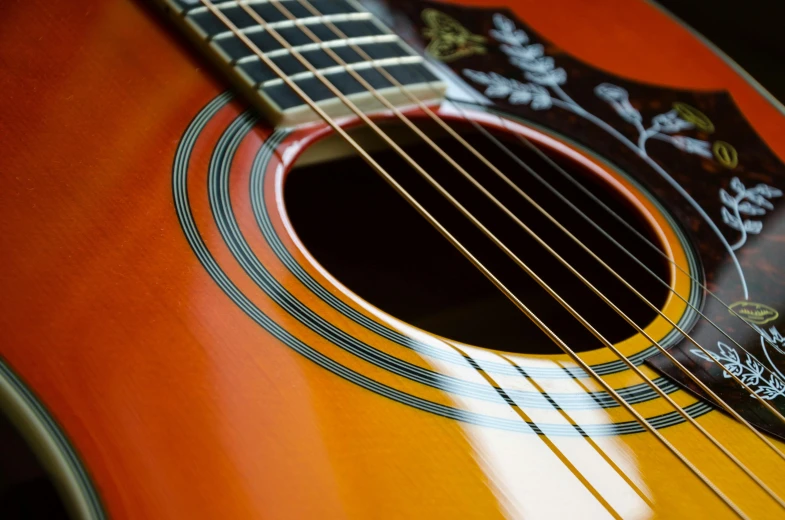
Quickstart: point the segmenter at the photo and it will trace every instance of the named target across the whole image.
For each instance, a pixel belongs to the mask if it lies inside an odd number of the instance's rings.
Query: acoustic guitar
[[[71,518],[773,518],[785,516],[785,228],[785,108],[727,57],[657,5],[643,0],[460,0],[438,1],[275,0],[41,1],[5,2],[1,8],[0,191],[1,283],[0,404],[7,424],[25,440],[4,449],[6,462],[31,448]],[[55,517],[40,494],[23,497],[6,474],[3,517]]]

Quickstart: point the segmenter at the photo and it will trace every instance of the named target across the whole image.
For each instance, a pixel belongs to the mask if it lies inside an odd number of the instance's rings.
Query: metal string
[[[451,105],[462,113],[465,119],[469,121],[475,129],[481,133],[557,197],[586,222],[591,225],[655,279],[683,302],[691,308],[703,319],[730,341],[744,352],[751,355],[748,350],[732,337],[722,328],[703,313],[697,306],[690,302],[614,238],[608,232],[595,222],[521,158],[516,155],[500,140],[481,125],[466,116],[465,112],[455,100],[448,99]],[[698,280],[694,278],[685,270],[641,233],[609,207],[600,199],[568,173],[562,166],[557,163],[535,145],[526,137],[516,132],[512,132],[520,141],[537,154],[571,183],[587,195],[631,231],[658,251],[661,256],[687,276],[700,287],[709,293],[732,313],[744,321],[747,326],[757,333],[754,327],[740,316],[709,290]],[[496,116],[507,129],[507,123],[501,116]],[[776,376],[767,366],[763,365],[764,369],[771,375]],[[764,337],[765,341],[771,345],[771,341]]]
[[[721,499],[738,515],[744,517],[743,513],[709,480],[635,410],[625,401],[554,333],[518,299],[481,263],[437,221],[364,150],[356,142],[289,78],[246,36],[208,0],[201,0],[203,4],[274,71],[300,97],[332,128],[356,150],[361,157],[419,212],[493,283],[548,336],[589,373],[593,375],[598,382],[649,431],[653,434]],[[295,50],[275,31],[253,11],[241,2],[241,5],[269,34],[273,36],[299,60],[342,101],[382,137],[426,179],[431,177],[412,160],[364,114],[317,70]],[[458,208],[467,211],[445,191],[443,194]],[[474,219],[475,225],[482,225]],[[466,212],[467,217],[472,217]]]
[[[779,455],[785,458],[777,448],[704,384],[587,280],[480,184],[467,172],[433,142],[393,105],[367,83],[359,74],[348,68],[346,63],[330,49],[326,47],[322,49],[351,74],[380,101],[429,144],[445,159],[539,243],[632,326],[654,344],[675,364],[724,407],[729,412]],[[604,343],[626,364],[716,446],[785,509],[785,502],[781,499],[733,455],[649,379],[607,340],[603,337],[582,317],[543,282],[537,279],[538,283],[600,340]],[[664,315],[638,292],[533,200],[506,177],[502,172],[483,157],[484,162],[521,195],[619,279],[640,298],[666,319],[684,335],[684,331]],[[505,246],[486,228],[463,208],[432,179],[428,178],[429,182],[446,197],[489,238],[532,277],[536,276]],[[277,1],[270,1],[286,16],[295,22],[297,18]],[[314,42],[321,43],[320,39],[304,25],[299,26]],[[297,0],[316,16],[322,14],[310,5],[307,0]],[[436,119],[442,120],[420,101],[413,98]],[[460,136],[456,135],[465,146],[470,147]],[[699,344],[687,336],[695,345],[705,351]],[[339,31],[333,31],[340,37],[346,37]],[[356,46],[352,46],[356,52],[364,52]],[[397,85],[403,89],[402,85],[396,81]],[[381,66],[375,66],[381,71]],[[333,24],[326,22],[328,26]],[[478,156],[482,155],[475,151]]]
[[[603,496],[580,471],[563,451],[559,449],[555,442],[546,435],[541,435],[540,438],[554,454],[573,474],[580,482],[614,518],[622,520],[622,518],[618,513]],[[448,342],[448,345],[455,350],[458,354],[469,362],[472,367],[499,395],[525,423],[532,424],[536,424],[534,420],[528,415],[524,409],[515,402],[509,398],[503,388],[465,352],[458,345]],[[599,451],[599,447],[588,437],[584,438],[589,440],[595,448]],[[625,475],[611,462],[612,466],[620,475]],[[639,491],[635,486],[634,490]]]
[[[361,79],[363,78],[358,77],[359,75],[355,73],[354,76],[366,86],[366,88],[369,88],[369,90],[373,90],[368,84]],[[374,92],[374,95],[381,100],[384,101],[384,99],[382,98]],[[303,27],[300,27],[306,32],[310,32],[307,28]],[[319,39],[318,38],[314,38],[316,37],[311,33],[311,36],[315,41]],[[457,164],[456,165],[453,161],[453,165],[460,169]],[[394,109],[394,107],[391,107],[388,103],[387,106],[392,109]],[[279,10],[281,10],[281,6],[279,4],[278,6]],[[337,58],[337,61],[341,62],[340,58]],[[294,17],[290,15],[289,16],[289,17],[294,19]],[[486,228],[486,234],[488,230]],[[700,344],[695,346],[699,346],[700,348]],[[344,66],[346,65],[344,62]],[[350,71],[348,72],[352,72],[354,71]],[[333,57],[335,58],[334,54]],[[682,369],[684,370],[683,366]],[[750,476],[752,477],[751,473]],[[445,158],[447,158],[446,155]],[[720,399],[718,398],[717,398],[718,400]],[[650,337],[649,339],[651,339]],[[329,52],[329,49],[328,50]],[[378,69],[378,66],[377,67]],[[400,117],[400,114],[399,115]],[[416,131],[416,128],[415,129]],[[656,311],[656,308],[655,309]],[[686,373],[686,370],[685,371]],[[689,376],[689,373],[688,374]]]
[[[448,125],[424,103],[415,96],[381,65],[373,64],[374,68],[393,84],[430,117],[525,199],[600,263],[648,306],[672,325],[687,339],[702,351],[712,362],[717,364],[726,374],[758,400],[780,420],[785,422],[785,416],[754,391],[704,348],[641,294],[573,235],[524,192],[484,156]],[[402,114],[352,69],[331,49],[324,47],[324,51],[365,87],[379,100],[392,110],[411,129],[417,133],[458,170],[463,170],[449,156],[438,147]],[[723,401],[701,381],[668,353],[658,343],[651,340],[659,350],[663,351],[676,366],[717,401],[738,420],[751,429],[756,436],[785,460],[785,455],[737,413]],[[296,22],[297,18],[276,0],[270,0],[281,12],[291,20]],[[315,16],[323,16],[308,0],[296,0]],[[327,19],[324,23],[340,38],[346,39],[347,35]],[[364,59],[371,61],[372,59],[362,48],[354,44],[348,45]],[[626,321],[640,332],[644,332],[632,322],[609,301],[605,301]],[[298,24],[303,31],[311,37],[314,42],[323,43],[313,32],[302,24]],[[724,334],[744,351],[749,353],[712,321],[706,318],[715,328]],[[489,194],[485,194],[490,198],[505,212],[510,213]],[[669,290],[683,300],[682,296],[668,285]],[[462,171],[464,175],[479,188],[480,186]],[[521,161],[530,173],[537,174]],[[479,126],[469,118],[462,112],[466,119]],[[691,303],[685,302],[699,312]],[[529,142],[529,146],[535,147]],[[605,299],[601,294],[597,295]]]
[[[654,505],[650,498],[643,492],[637,484],[630,479],[630,478],[590,436],[585,434],[575,420],[557,403],[555,407],[559,414],[578,431],[611,468],[613,468],[625,482],[650,508],[654,509]],[[526,372],[511,359],[503,354],[497,354],[507,362],[538,391],[541,395],[547,395],[545,389],[532,377],[526,374]],[[581,385],[581,386],[587,393],[590,391]]]
[[[629,223],[589,190],[575,179],[562,167],[524,136],[515,132],[516,137],[530,149],[536,153],[563,177],[579,189],[611,216],[681,272],[686,275],[702,289],[724,307],[734,316],[743,322],[746,326],[759,335],[759,331],[698,279],[695,278]],[[593,225],[611,241],[662,283],[667,284],[621,245],[606,232],[556,190],[543,178],[535,174],[536,178],[564,201],[587,222]],[[514,155],[512,151],[497,138],[476,122],[469,120],[477,129],[482,132],[507,154],[521,162],[523,167],[528,167],[521,159]],[[688,303],[681,295],[670,289],[672,291],[695,310],[727,338],[744,351],[748,353],[744,347],[728,335],[724,330],[703,314],[693,305]],[[447,98],[451,105],[457,109],[463,111],[460,107],[460,101]],[[763,340],[774,348],[778,348],[769,338],[762,336]],[[502,122],[506,126],[506,121],[497,115]],[[772,371],[767,367],[765,367],[768,372],[773,375]]]

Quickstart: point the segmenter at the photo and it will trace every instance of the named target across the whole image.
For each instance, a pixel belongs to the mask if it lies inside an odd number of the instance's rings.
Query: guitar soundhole
[[[288,215],[301,241],[324,268],[359,296],[393,316],[425,330],[464,343],[515,353],[553,354],[562,352],[466,259],[359,157],[344,157],[327,163],[295,167],[286,178],[284,193]],[[472,213],[610,341],[617,342],[634,335],[636,331],[424,143],[409,139],[401,129],[391,128],[398,142],[407,143],[404,150],[458,198]],[[370,140],[364,141],[375,150],[373,157],[575,351],[588,351],[602,346],[587,330],[409,167],[400,156]],[[592,258],[444,131],[425,127],[436,142],[540,236],[642,327],[648,325],[657,315]],[[487,138],[469,127],[455,126],[467,140],[552,215],[659,308],[664,304],[669,290],[594,228]],[[518,156],[661,279],[670,282],[666,261],[514,136],[497,136]],[[638,210],[595,174],[564,156],[548,153],[572,176],[653,243],[660,243]]]

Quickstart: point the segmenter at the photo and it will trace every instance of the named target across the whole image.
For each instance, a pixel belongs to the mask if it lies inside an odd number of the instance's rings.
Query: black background
[[[706,37],[738,63],[776,97],[780,100],[785,100],[785,0],[668,0],[660,0],[658,3],[680,19]]]

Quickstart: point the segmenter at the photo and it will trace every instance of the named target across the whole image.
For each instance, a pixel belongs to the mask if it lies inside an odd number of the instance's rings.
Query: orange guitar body
[[[226,244],[215,224],[207,171],[223,133],[248,107],[240,98],[221,97],[229,88],[157,11],[142,2],[115,0],[57,2],[7,1],[0,9],[0,67],[4,77],[0,107],[0,233],[2,263],[0,313],[3,408],[38,448],[76,515],[119,518],[565,518],[617,516],[627,518],[695,518],[731,516],[727,506],[647,432],[597,438],[611,465],[582,437],[557,437],[490,425],[471,417],[522,421],[521,410],[408,378],[360,356],[310,327],[259,286]],[[474,385],[516,385],[511,375],[491,382],[470,369],[403,346],[357,320],[364,319],[453,355],[449,346],[367,304],[324,270],[301,244],[289,222],[281,193],[282,179],[300,151],[329,132],[325,125],[312,125],[283,135],[262,121],[237,137],[226,191],[238,229],[271,284],[284,289],[307,316],[317,318],[395,363]],[[780,160],[785,160],[785,119],[779,108],[702,40],[657,7],[642,0],[495,0],[491,2],[451,0],[449,6],[504,7],[564,52],[609,73],[642,83],[692,91],[726,91],[762,140]],[[684,422],[659,430],[750,517],[771,518],[782,512],[778,505]],[[779,494],[785,494],[780,465],[742,425],[715,409],[696,419]],[[276,251],[262,233],[249,188],[261,148],[273,135],[281,138],[265,161],[259,191],[272,232],[286,251]],[[584,423],[631,421],[622,408],[575,412]],[[521,126],[536,141],[586,158],[568,141]],[[595,160],[584,161],[636,199],[636,187]],[[528,422],[568,423],[556,410],[526,411]],[[671,258],[686,265],[682,248],[664,223],[658,236],[671,243]],[[635,406],[647,418],[671,411],[660,398]],[[553,384],[549,392],[600,390],[589,381]],[[615,389],[640,383],[628,370],[606,378]],[[319,297],[285,261],[293,261],[327,293]],[[580,355],[593,365],[614,359],[608,352],[591,351]],[[700,401],[692,393],[678,389],[671,396],[683,407]],[[542,366],[567,366],[568,357],[532,356]],[[661,221],[653,205],[637,202],[655,225]],[[573,461],[562,465],[551,444]],[[675,316],[681,302],[668,301]],[[674,273],[673,286],[687,282]]]

